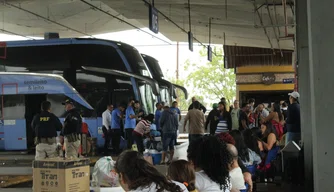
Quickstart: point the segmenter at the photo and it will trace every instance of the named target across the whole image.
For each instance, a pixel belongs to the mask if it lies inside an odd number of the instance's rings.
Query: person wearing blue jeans
[[[132,100],[130,100],[128,104],[128,106],[125,112],[125,123],[124,128],[127,141],[127,148],[130,149],[131,149],[134,142],[132,134],[133,131],[136,126],[136,121],[137,117],[142,115],[142,112],[139,113],[138,116],[136,116],[134,111],[133,106],[134,101]]]
[[[301,139],[301,131],[300,112],[299,97],[300,97],[299,93],[294,91],[295,92],[289,93],[290,98],[289,96],[290,105],[288,106],[287,113],[286,125],[287,129],[286,138],[286,144],[287,144],[291,141],[297,142],[295,143],[298,144]]]
[[[125,110],[125,106],[127,105],[120,105],[119,107],[112,111],[111,117],[112,115],[111,126],[111,132],[112,146],[115,154],[117,154],[120,152],[120,148],[121,130],[121,121],[123,117],[123,111]]]
[[[178,103],[179,102],[175,101],[172,103],[172,107],[169,109],[176,114],[177,114],[178,118],[179,123],[180,122],[182,118],[180,109],[178,107]],[[175,141],[175,145],[179,145],[177,141],[177,136],[178,126],[176,130],[176,135],[175,139],[174,143]]]
[[[178,127],[178,119],[177,114],[176,114],[170,110],[171,109],[167,106],[165,106],[160,118],[160,126],[162,129],[162,138],[163,148],[161,164],[165,164],[165,159],[168,148],[169,147],[170,154],[169,163],[173,158],[174,153],[174,149],[176,134],[176,130]]]

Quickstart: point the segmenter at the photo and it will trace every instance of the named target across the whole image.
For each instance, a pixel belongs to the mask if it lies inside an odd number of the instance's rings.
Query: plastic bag
[[[106,156],[99,159],[95,164],[92,176],[92,183],[96,183],[98,185],[96,186],[109,187],[118,187],[119,185],[119,177],[115,170],[115,163],[110,156]]]

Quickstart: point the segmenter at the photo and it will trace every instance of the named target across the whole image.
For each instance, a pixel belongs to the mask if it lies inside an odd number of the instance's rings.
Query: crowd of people
[[[126,151],[121,154],[117,162],[116,169],[121,176],[121,184],[124,189],[128,191],[242,191],[252,191],[252,175],[255,169],[270,177],[271,162],[276,156],[280,149],[280,145],[284,144],[291,141],[299,142],[300,138],[300,126],[299,93],[292,92],[289,99],[290,105],[283,101],[278,101],[273,103],[268,107],[264,104],[255,105],[255,100],[251,99],[246,103],[243,102],[240,109],[238,100],[234,101],[233,106],[228,107],[227,101],[223,97],[220,102],[214,105],[206,119],[204,113],[205,109],[201,103],[194,98],[187,114],[184,119],[184,123],[183,127],[185,132],[189,131],[189,145],[187,151],[187,155],[188,161],[184,160],[173,161],[168,163],[168,172],[166,176],[162,175],[151,164],[144,160],[141,154],[142,150],[134,151]],[[176,134],[175,130],[178,125],[178,114],[175,109],[165,106],[163,112],[156,111],[155,123],[160,126],[162,131],[163,145],[163,152],[165,153],[169,150],[173,154]],[[210,127],[210,134],[205,134],[207,127]],[[161,108],[157,106],[157,111]],[[268,177],[269,180],[274,178]]]
[[[181,117],[181,113],[176,101],[169,107],[157,102],[155,114],[147,114],[142,110],[138,101],[130,100],[127,106],[123,104],[114,109],[112,105],[108,105],[106,110],[102,115],[106,149],[110,142],[116,153],[120,153],[120,140],[124,134],[128,149],[121,153],[116,163],[116,170],[119,174],[122,187],[127,191],[171,191],[175,192],[182,191],[248,191],[252,191],[252,176],[254,170],[258,170],[264,173],[270,173],[272,160],[276,157],[281,145],[291,141],[300,142],[300,110],[298,101],[300,94],[292,91],[289,95],[289,106],[284,100],[271,103],[269,107],[261,103],[255,106],[255,100],[251,99],[239,107],[239,101],[234,101],[233,106],[229,106],[224,97],[219,103],[215,103],[206,119],[205,114],[205,108],[194,96],[188,112],[184,118],[183,131],[189,133],[189,145],[187,149],[187,160],[181,160],[173,161],[174,148],[177,143],[177,133]],[[35,157],[42,158],[43,153],[51,157],[55,141],[56,131],[62,130],[68,148],[66,157],[77,157],[80,141],[81,117],[75,112],[73,103],[69,100],[64,103],[67,114],[64,127],[50,111],[51,105],[48,101],[42,103],[42,113],[35,117],[32,126],[36,132],[37,152]],[[150,138],[156,134],[162,137],[162,157],[161,164],[168,164],[168,172],[166,176],[158,172],[153,165],[144,159],[143,154],[145,149],[144,138]],[[43,127],[53,124],[47,133]],[[131,150],[134,144],[138,147],[136,151]],[[210,134],[205,134],[208,127]],[[168,152],[169,160],[165,162]],[[50,141],[43,138],[51,138]]]
[[[113,105],[108,105],[106,110],[102,115],[103,130],[105,141],[105,155],[109,154],[110,143],[113,154],[119,154],[121,151],[120,145],[122,137],[126,143],[127,149],[131,149],[135,143],[138,151],[143,154],[145,148],[143,140],[157,136],[161,136],[163,145],[163,161],[160,163],[164,164],[164,161],[168,147],[171,149],[177,144],[177,132],[179,123],[181,120],[181,113],[178,104],[175,100],[171,106],[167,106],[162,102],[156,104],[156,110],[155,114],[146,114],[144,110],[141,107],[139,101],[130,100],[127,105],[121,104],[115,109],[113,109]],[[174,150],[169,150],[169,154],[173,157],[173,151]]]

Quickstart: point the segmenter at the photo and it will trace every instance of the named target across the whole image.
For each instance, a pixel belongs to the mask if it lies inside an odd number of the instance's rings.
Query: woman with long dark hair
[[[237,148],[238,154],[242,161],[245,162],[249,162],[250,160],[248,149],[244,142],[244,141],[242,133],[238,130],[232,130],[230,133],[230,135],[234,138],[235,142],[235,147]]]
[[[264,148],[265,151],[269,151],[270,150],[277,145],[278,137],[275,129],[273,125],[269,122],[268,122],[261,125],[261,132],[262,134],[261,138]]]
[[[232,162],[232,156],[228,150],[227,145],[218,138],[219,137],[205,135],[190,143],[187,152],[187,156],[189,161],[194,165],[196,173],[196,189],[200,192],[212,191],[219,192],[230,192],[231,188],[229,176],[229,166]]]
[[[257,165],[261,163],[261,152],[259,147],[257,138],[253,136],[253,132],[249,129],[248,129],[243,132],[243,141],[248,150],[250,160],[247,162],[248,161],[243,161],[244,165],[246,166]]]
[[[262,121],[262,123],[271,122],[271,123],[274,127],[276,130],[277,135],[279,140],[282,138],[283,134],[283,124],[284,118],[281,111],[280,107],[280,103],[278,102],[276,102],[272,104],[271,108],[271,112],[268,117],[264,118]]]
[[[261,129],[259,127],[255,127],[251,129],[252,132],[254,137],[256,138],[258,142],[258,146],[261,152],[262,155],[263,150],[264,152],[262,141],[261,139],[262,135]]]
[[[275,128],[273,126],[269,121],[268,123],[262,124],[261,127],[262,136],[261,138],[264,149],[265,156],[264,157],[261,164],[260,163],[259,169],[266,172],[268,171],[271,165],[271,161],[276,157],[279,150],[278,143],[278,139]]]
[[[260,156],[261,156],[261,151],[259,145],[259,141],[262,144],[259,140],[260,140],[257,135],[255,135],[251,129],[248,129],[244,131],[243,134],[244,141],[246,145],[248,148],[249,149],[253,151]],[[255,129],[254,127],[253,129]]]
[[[215,130],[215,134],[218,134],[223,132],[227,132],[231,130],[232,128],[232,119],[231,114],[227,111],[227,107],[226,102],[219,102],[219,108],[218,106],[219,111],[217,119],[217,129]]]
[[[172,182],[168,181],[166,177],[157,170],[149,163],[145,160],[141,154],[135,151],[125,151],[121,153],[116,162],[115,167],[116,172],[119,174],[120,179],[120,183],[123,189],[128,192],[135,192],[139,191],[144,192],[185,192],[179,186]]]

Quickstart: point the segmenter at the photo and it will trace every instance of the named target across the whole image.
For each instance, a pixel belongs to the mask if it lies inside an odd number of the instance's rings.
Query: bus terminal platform
[[[34,155],[7,155],[9,154],[3,155],[0,154],[0,187],[1,192],[31,192],[32,190],[33,177],[32,176],[32,162],[34,159]],[[280,177],[274,180],[281,185],[277,185],[272,183],[260,183],[256,184],[256,191],[262,192],[267,191],[275,192],[304,191],[302,187],[289,184],[282,182]],[[185,142],[180,145],[176,147],[175,154],[175,158],[180,159],[186,159],[186,151],[188,146],[188,142]],[[96,162],[102,156],[97,156],[93,157],[90,157],[91,174],[93,170],[93,167]],[[167,170],[167,165],[154,165],[162,174],[166,174]],[[101,188],[101,192],[105,192],[123,191],[119,188]],[[117,155],[112,159],[117,161]]]

